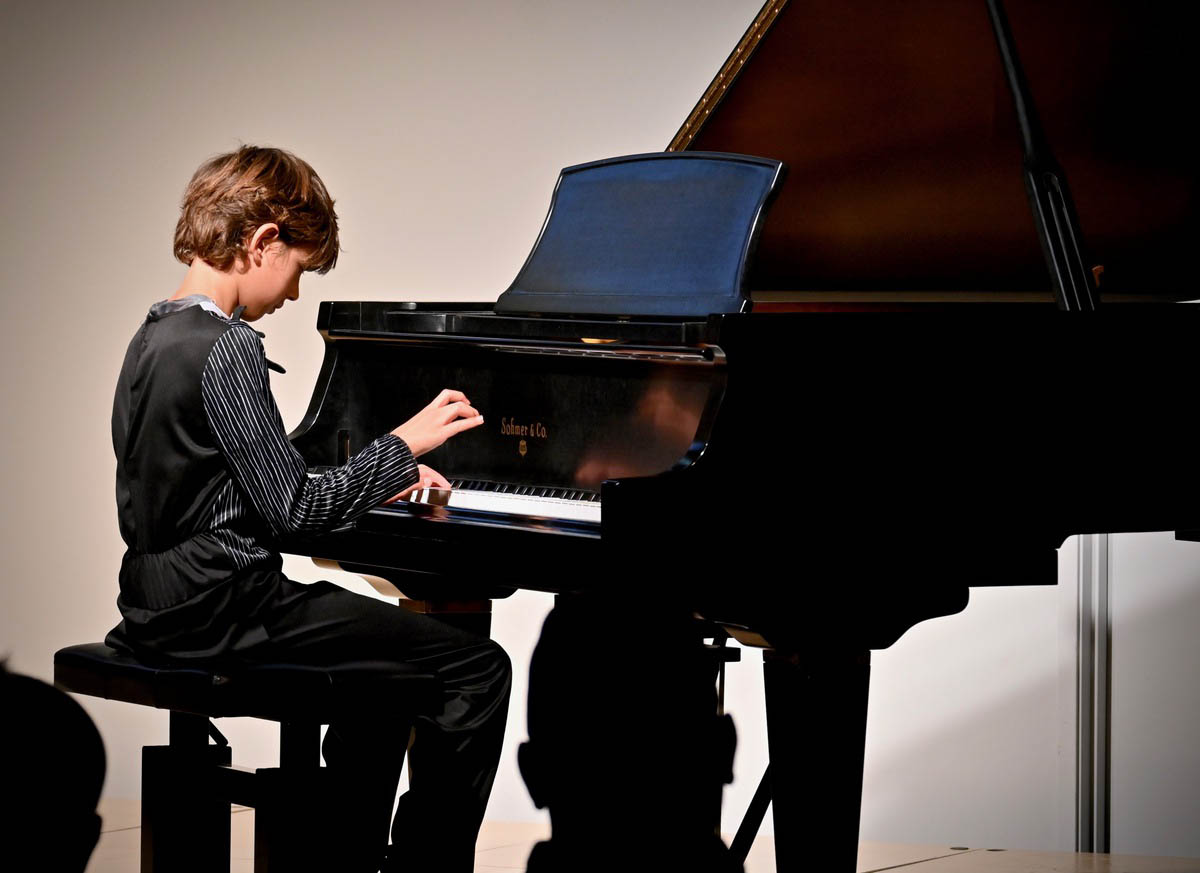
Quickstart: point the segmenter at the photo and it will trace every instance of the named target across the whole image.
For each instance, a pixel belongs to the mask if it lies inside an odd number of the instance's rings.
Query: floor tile
[[[140,866],[140,843],[141,835],[140,828],[133,828],[102,833],[99,842],[90,859],[85,873],[138,873]]]
[[[859,844],[857,873],[870,873],[904,867],[920,862],[950,856],[962,854],[944,846],[888,843],[865,841]],[[775,873],[774,846],[773,836],[763,834],[754,841],[745,863],[745,873]],[[726,843],[730,842],[731,836],[725,835]]]
[[[857,873],[879,873],[888,869],[909,873],[1200,873],[1200,859],[973,849],[956,851],[943,846],[866,842],[860,843]],[[87,868],[87,873],[138,873],[140,866],[140,816],[136,802],[105,799],[100,808],[104,821],[102,836]],[[483,825],[477,845],[475,873],[512,873],[523,870],[533,844],[550,836],[547,822],[487,822]],[[236,806],[231,817],[231,873],[253,873],[254,810]],[[773,837],[765,835],[755,840],[745,866],[746,873],[775,873]]]
[[[933,859],[952,857],[964,854],[967,850],[955,850],[946,846],[884,843],[869,841],[862,841],[859,846],[857,873],[866,873],[891,869]]]
[[[536,839],[476,852],[476,866],[483,865],[501,868],[523,870]]]
[[[500,822],[484,821],[476,845],[477,853],[507,846],[520,845],[531,847],[535,843],[548,838],[550,834],[549,822]]]
[[[1200,873],[1200,859],[1142,856],[1020,851],[1016,850],[975,850],[960,856],[927,861],[905,868],[904,873]]]

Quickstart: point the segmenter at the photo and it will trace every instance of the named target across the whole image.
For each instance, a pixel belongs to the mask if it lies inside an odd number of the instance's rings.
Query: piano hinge
[[[614,349],[593,346],[586,348],[508,346],[496,345],[487,347],[495,351],[519,354],[528,354],[558,357],[570,357],[594,359],[602,358],[607,359],[651,361],[678,363],[697,363],[710,361],[713,355],[708,351],[656,351],[630,348]]]
[[[698,132],[700,127],[723,97],[786,4],[788,0],[768,0],[765,4],[719,71],[680,129],[667,147],[665,151],[680,151],[688,147]]]

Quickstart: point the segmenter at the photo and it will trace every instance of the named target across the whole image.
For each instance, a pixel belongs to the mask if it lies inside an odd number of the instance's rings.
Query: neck
[[[177,299],[195,294],[199,294],[211,298],[226,315],[231,315],[238,302],[238,288],[237,275],[234,270],[224,271],[218,270],[199,258],[195,258],[192,262],[181,284],[171,299]]]

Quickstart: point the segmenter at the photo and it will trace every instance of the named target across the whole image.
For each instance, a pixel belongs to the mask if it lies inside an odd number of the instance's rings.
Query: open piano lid
[[[1050,283],[1022,180],[1022,149],[1010,95],[984,0],[911,0],[895,4],[870,0],[769,0],[668,148],[715,150],[771,155],[787,163],[790,177],[766,222],[747,285],[757,300],[795,291],[862,299],[921,296],[971,298],[974,292],[1005,292],[1050,301]],[[1103,299],[1138,296],[1188,300],[1199,296],[1188,255],[1198,229],[1195,150],[1188,130],[1195,82],[1195,4],[1138,4],[1113,0],[1010,0],[1004,5],[1049,142],[1068,177],[1092,263],[1104,266]]]

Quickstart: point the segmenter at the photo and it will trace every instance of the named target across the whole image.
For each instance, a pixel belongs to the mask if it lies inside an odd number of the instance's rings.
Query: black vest
[[[252,330],[246,323],[224,320],[196,304],[180,308],[157,303],[128,347],[117,386],[112,414],[112,434],[117,463],[116,492],[120,532],[128,548],[121,566],[119,606],[127,619],[139,617],[141,612],[168,609],[203,594],[231,577],[236,566],[213,530],[216,497],[230,485],[231,475],[206,419],[202,390],[204,369],[214,345],[227,330]],[[279,556],[275,554],[257,569],[279,568]],[[261,539],[262,528],[241,532]]]

